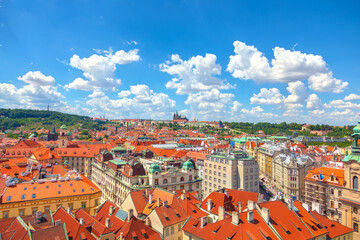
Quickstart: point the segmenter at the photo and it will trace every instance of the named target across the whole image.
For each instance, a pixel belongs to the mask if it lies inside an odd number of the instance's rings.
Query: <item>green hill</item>
[[[58,127],[64,124],[68,126],[79,127],[77,126],[81,125],[83,129],[92,129],[101,130],[105,122],[97,121],[93,121],[90,117],[86,116],[81,116],[72,114],[68,114],[54,111],[39,110],[23,109],[4,109],[0,108],[0,129],[13,130],[22,126],[25,129],[29,130],[42,129],[40,128],[50,129],[52,125]]]

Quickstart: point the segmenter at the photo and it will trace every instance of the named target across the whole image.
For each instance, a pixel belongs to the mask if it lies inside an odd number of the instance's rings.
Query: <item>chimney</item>
[[[133,216],[133,209],[129,209],[128,212],[128,221],[130,221],[130,220]]]
[[[201,219],[201,228],[203,228],[207,223],[207,216],[203,217]]]
[[[152,196],[153,195],[149,194],[149,204],[153,203],[152,202]]]
[[[240,200],[238,203],[238,212],[241,213],[242,211],[242,205]]]
[[[288,205],[289,210],[292,210],[294,205],[293,203],[294,201],[292,197],[291,196],[290,201]]]
[[[270,218],[269,213],[269,209],[265,208],[262,208],[261,212],[262,214],[262,216],[266,223],[269,224]]]
[[[184,194],[181,194],[180,197],[181,200],[184,200],[185,198]]]
[[[148,216],[145,220],[145,224],[150,227],[151,227],[151,221],[149,217]]]
[[[105,226],[110,229],[111,225],[111,221],[110,218],[106,218],[105,221]]]
[[[83,218],[79,218],[79,221],[81,225],[84,225],[84,219]]]
[[[67,209],[67,213],[70,214],[71,214],[71,208],[69,206]]]
[[[42,217],[42,212],[41,211],[37,211],[35,215],[36,216],[36,220],[40,220]]]
[[[210,212],[212,208],[212,201],[213,200],[209,199],[207,201],[207,211]]]
[[[224,191],[224,192],[227,197],[229,197],[229,192],[226,188]]]
[[[252,211],[248,211],[247,214],[247,220],[248,222],[252,222],[254,219],[254,212]]]
[[[168,207],[168,201],[165,200],[163,203],[164,208],[165,207]]]
[[[254,210],[255,206],[254,205],[254,201],[250,200],[248,200],[248,210],[250,211]]]
[[[62,222],[61,223],[61,219],[55,221],[55,226],[61,226]]]
[[[109,209],[109,215],[112,215],[114,213],[115,207],[110,206]]]
[[[239,223],[239,213],[235,211],[233,211],[232,214],[232,223],[236,225],[240,224]]]
[[[157,207],[161,207],[160,206],[161,200],[160,202],[160,197],[158,197],[157,200]]]
[[[146,189],[145,192],[146,197],[149,197],[150,193],[150,189]]]
[[[182,193],[186,194],[186,190],[184,189],[183,188]]]
[[[218,209],[218,214],[219,220],[223,220],[225,218],[225,214],[224,207],[223,206],[219,206]]]

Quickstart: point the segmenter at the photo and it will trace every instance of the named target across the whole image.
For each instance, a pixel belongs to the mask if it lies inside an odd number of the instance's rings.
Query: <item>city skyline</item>
[[[358,2],[337,3],[324,1],[291,3],[256,1],[218,3],[211,1],[148,2],[144,1],[135,3],[106,1],[102,4],[84,1],[52,2],[0,1],[0,64],[2,70],[0,74],[0,104],[6,108],[46,109],[48,104],[52,110],[96,117],[105,116],[110,119],[132,118],[171,119],[174,112],[178,111],[190,119],[256,122],[296,122],[300,123],[342,125],[353,124],[357,121],[360,104],[359,82],[357,78],[360,72],[357,40],[360,34],[360,17],[357,13],[360,6]]]

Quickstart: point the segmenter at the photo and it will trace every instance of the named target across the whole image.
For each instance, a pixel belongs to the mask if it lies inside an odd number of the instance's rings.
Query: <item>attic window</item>
[[[84,192],[84,189],[82,189],[82,192]]]
[[[34,191],[36,188],[37,187],[33,187]]]
[[[61,194],[61,191],[58,191],[58,194]]]
[[[46,187],[47,188],[49,188],[48,184]]]
[[[167,214],[165,213],[163,213],[163,215],[165,219],[165,220],[169,220],[169,218]]]
[[[32,194],[32,198],[36,198],[36,194]]]
[[[133,240],[138,240],[138,237],[135,232],[132,232],[131,235]]]
[[[142,236],[145,238],[148,238],[148,235],[146,231],[144,230],[146,229],[141,229]]]
[[[176,216],[180,217],[180,214],[179,213],[175,208],[174,211],[176,215]]]
[[[11,201],[12,196],[8,196],[7,199],[7,201]]]
[[[72,182],[71,184],[70,182],[70,186],[73,186]]]
[[[21,197],[22,200],[24,200],[26,195],[24,193]]]
[[[221,227],[221,224],[219,227],[213,230],[213,233],[217,233]]]
[[[25,190],[27,190],[26,186],[24,189]]]

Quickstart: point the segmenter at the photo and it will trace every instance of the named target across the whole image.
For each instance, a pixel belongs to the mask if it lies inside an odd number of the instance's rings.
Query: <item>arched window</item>
[[[353,189],[358,190],[358,178],[359,177],[355,176],[353,178]]]
[[[165,184],[168,182],[167,179],[164,179],[163,182]]]
[[[357,232],[358,232],[358,224],[356,223],[354,223],[353,226],[354,231]]]
[[[181,176],[180,181],[184,181],[184,177],[182,177]]]
[[[331,189],[331,195],[334,195],[334,189]]]

